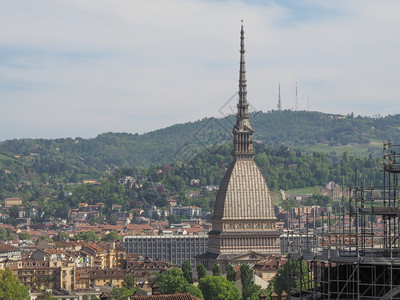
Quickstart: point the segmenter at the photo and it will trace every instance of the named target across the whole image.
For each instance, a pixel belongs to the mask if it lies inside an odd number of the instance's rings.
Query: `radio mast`
[[[280,81],[279,84],[279,88],[278,86],[279,91],[278,98],[277,110],[280,111],[282,110],[281,101],[280,85]]]

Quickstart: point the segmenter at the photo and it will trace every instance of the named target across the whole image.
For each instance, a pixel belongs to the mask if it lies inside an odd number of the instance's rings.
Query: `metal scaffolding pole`
[[[313,228],[310,232],[309,210],[306,213],[305,220],[298,216],[298,230],[294,229],[293,214],[291,214],[287,233],[288,237],[288,249],[298,251],[292,266],[293,272],[297,265],[300,269],[298,281],[293,275],[290,279],[291,286],[289,299],[400,299],[400,188],[398,176],[400,172],[400,145],[393,144],[390,140],[383,145],[383,185],[373,185],[364,181],[360,186],[357,182],[357,171],[355,171],[354,187],[350,187],[347,191],[349,209],[347,212],[344,197],[344,188],[342,184],[342,199],[337,209],[328,212],[327,216],[322,213],[321,220],[321,228],[317,229],[315,209],[313,213]],[[307,266],[307,270],[303,270],[302,265],[303,260]],[[294,234],[295,230],[299,233],[297,240]],[[312,242],[308,241],[312,232]],[[293,244],[289,243],[290,234]]]

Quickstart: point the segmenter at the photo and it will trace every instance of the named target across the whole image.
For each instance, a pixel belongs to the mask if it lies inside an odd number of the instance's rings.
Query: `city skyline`
[[[51,1],[22,2],[6,1],[0,13],[0,58],[1,140],[16,138],[94,137],[104,131],[141,133],[210,116],[221,117],[217,107],[225,104],[236,91],[239,77],[236,38],[243,18],[246,32],[246,54],[249,85],[249,103],[257,110],[268,111],[277,108],[279,82],[281,86],[282,109],[295,109],[295,86],[298,81],[298,101],[300,110],[310,109],[329,113],[372,115],[397,114],[400,110],[399,100],[400,88],[396,81],[400,63],[396,59],[400,44],[396,37],[400,22],[396,14],[400,6],[397,1],[334,1],[327,3],[319,1],[172,1],[166,2],[149,0],[144,2],[136,1],[63,1],[55,3]]]

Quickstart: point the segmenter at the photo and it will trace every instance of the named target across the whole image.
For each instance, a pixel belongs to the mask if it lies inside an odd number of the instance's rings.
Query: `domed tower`
[[[205,265],[206,269],[211,269],[216,262],[220,264],[222,269],[226,269],[227,263],[233,265],[254,262],[268,255],[280,253],[279,233],[275,229],[276,219],[269,189],[263,175],[254,161],[253,130],[249,118],[247,96],[247,89],[245,65],[244,32],[242,24],[241,32],[239,91],[239,100],[237,106],[237,119],[233,129],[233,160],[222,181],[217,195],[212,218],[212,229],[209,233],[209,237],[207,253],[199,256],[197,260]]]

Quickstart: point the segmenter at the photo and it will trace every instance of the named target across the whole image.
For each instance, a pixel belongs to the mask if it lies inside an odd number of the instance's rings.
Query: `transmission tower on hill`
[[[278,90],[279,88],[278,99],[277,110],[280,111],[282,110],[281,101],[280,85],[280,84],[279,82],[279,85]]]

